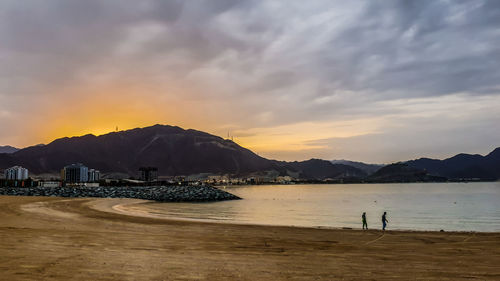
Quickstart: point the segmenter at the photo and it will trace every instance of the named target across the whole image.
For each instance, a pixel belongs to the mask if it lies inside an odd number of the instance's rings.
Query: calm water
[[[190,219],[276,225],[343,227],[361,228],[361,212],[366,211],[369,228],[381,228],[381,215],[386,210],[388,214],[388,229],[392,229],[478,231],[500,231],[500,182],[493,183],[428,183],[394,184],[304,185],[276,185],[227,187],[226,190],[243,198],[244,200],[210,203],[153,203],[141,205],[140,208],[155,215]]]

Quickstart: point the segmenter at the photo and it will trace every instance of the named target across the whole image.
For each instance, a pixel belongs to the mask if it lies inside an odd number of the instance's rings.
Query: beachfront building
[[[140,169],[139,167],[140,176],[141,180],[147,182],[153,182],[158,181],[158,169],[155,167],[141,167]]]
[[[78,164],[72,164],[64,167],[61,173],[62,176],[62,180],[68,183],[79,183],[88,182],[88,167],[80,163],[76,163]]]
[[[54,188],[62,186],[60,181],[40,181],[37,186],[49,188]]]
[[[27,169],[20,166],[15,166],[10,168],[9,168],[4,171],[4,175],[5,179],[10,180],[23,180],[28,179],[28,171]]]
[[[88,182],[98,182],[100,179],[100,174],[99,170],[91,169],[89,169],[88,172]]]
[[[91,169],[84,165],[80,163],[75,163],[77,164],[72,164],[64,167],[61,171],[61,178],[63,182],[70,183],[79,183],[98,182],[100,179],[100,171],[95,169]]]

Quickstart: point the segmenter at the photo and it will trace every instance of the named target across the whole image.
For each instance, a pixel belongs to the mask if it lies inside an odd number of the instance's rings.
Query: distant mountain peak
[[[378,170],[384,166],[385,165],[379,164],[368,164],[366,163],[353,161],[347,160],[341,159],[343,160],[331,160],[331,163],[336,164],[341,164],[351,166],[359,169],[363,171],[369,175],[374,173]]]
[[[406,163],[413,167],[425,169],[432,175],[443,176],[452,179],[500,179],[500,148],[497,148],[484,157],[478,154],[470,154],[460,153],[452,157],[442,160],[424,158],[408,161]]]
[[[19,150],[18,148],[11,146],[7,145],[5,146],[0,146],[0,153],[6,153],[8,154],[13,153]]]
[[[500,147],[498,147],[495,149],[486,156],[486,157],[490,158],[494,157],[495,158],[500,158]]]

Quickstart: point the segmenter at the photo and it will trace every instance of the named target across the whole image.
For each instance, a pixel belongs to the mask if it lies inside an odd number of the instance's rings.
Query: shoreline
[[[214,222],[196,222],[133,216],[99,210],[91,207],[97,203],[103,208],[115,204],[117,199],[0,196],[0,270],[5,280],[238,280],[329,280],[344,279],[405,280],[419,278],[426,280],[466,280],[472,278],[483,280],[498,280],[500,276],[500,233],[471,232],[466,233],[448,232],[393,231],[313,228],[278,226],[226,224]]]
[[[500,179],[484,179],[480,180],[458,180],[436,181],[380,181],[346,181],[342,182],[336,181],[301,181],[286,183],[269,182],[254,184],[245,183],[241,184],[213,184],[214,187],[231,187],[246,186],[285,185],[343,185],[368,184],[366,185],[375,184],[425,184],[444,183],[442,184],[451,183],[465,183],[463,184],[472,183],[483,183],[500,182]]]
[[[79,199],[88,200],[99,201],[99,199],[109,200],[109,202],[118,201],[127,201],[127,203],[101,206],[103,204],[93,204],[91,208],[101,212],[113,213],[126,216],[148,218],[160,220],[185,222],[217,224],[249,226],[259,226],[300,228],[313,229],[347,230],[363,231],[363,228],[351,227],[321,226],[282,225],[270,224],[263,224],[248,222],[225,220],[207,219],[187,218],[164,215],[158,215],[145,211],[139,210],[131,211],[127,210],[126,205],[158,203],[165,203],[174,204],[178,203],[187,204],[196,204],[215,203],[220,201],[174,201],[170,202],[166,201],[159,201],[136,198],[128,198],[118,197],[114,198],[102,197],[69,197],[47,196],[34,196],[8,195],[0,194],[0,198],[6,196],[36,197],[41,198],[57,198],[63,200]],[[386,231],[408,233],[479,233],[500,233],[500,230],[490,231],[466,230],[433,230],[411,229],[387,229]],[[378,231],[383,232],[383,230],[376,228],[372,228],[368,231]],[[216,188],[222,191],[222,189]]]
[[[248,222],[228,220],[205,219],[187,218],[171,216],[160,214],[156,214],[142,210],[128,210],[127,206],[139,204],[159,203],[148,200],[141,200],[122,198],[117,200],[133,201],[127,203],[102,206],[98,204],[94,204],[90,207],[102,212],[107,212],[134,217],[139,217],[170,221],[193,222],[200,223],[224,224],[245,226],[282,227],[314,229],[345,230],[364,231],[362,228],[348,227],[320,226],[283,225],[275,224],[263,224]],[[443,230],[445,231],[437,230],[402,229],[387,229],[386,232],[419,233],[459,233],[463,234],[472,233],[487,233],[500,234],[500,231],[487,231],[465,230]],[[367,231],[376,231],[383,232],[383,230],[376,228],[372,228]],[[171,204],[177,202],[165,202]],[[186,204],[191,202],[182,202]]]

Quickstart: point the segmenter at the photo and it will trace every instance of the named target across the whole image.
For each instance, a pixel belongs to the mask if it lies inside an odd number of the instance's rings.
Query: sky
[[[389,0],[359,1],[308,0],[267,1],[201,0],[197,1],[75,0],[0,0],[0,144],[21,147],[50,142],[58,137],[97,134],[148,126],[159,123],[201,130],[224,137],[230,134],[237,143],[265,157],[282,160],[329,159],[347,159],[375,163],[388,163],[422,157],[445,158],[461,152],[486,154],[500,145],[500,1]]]

